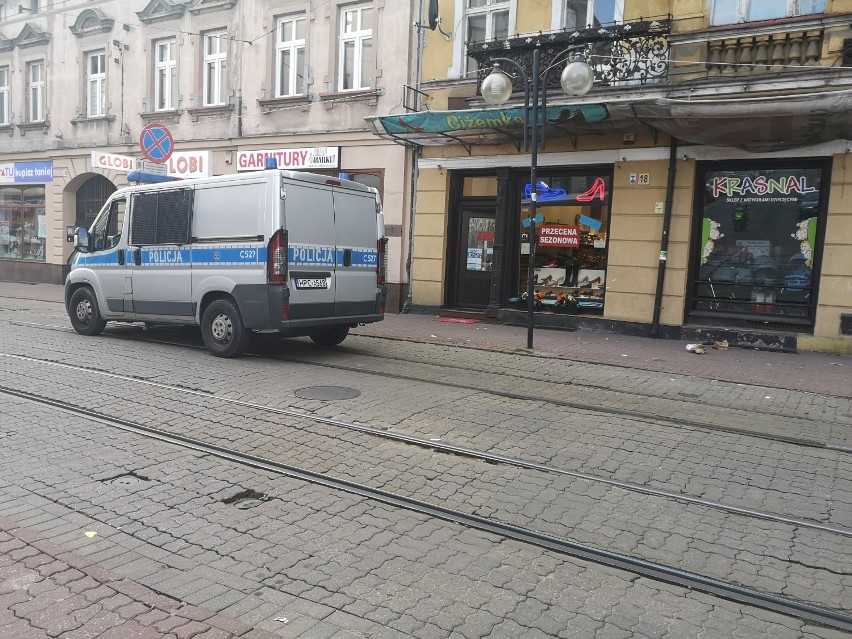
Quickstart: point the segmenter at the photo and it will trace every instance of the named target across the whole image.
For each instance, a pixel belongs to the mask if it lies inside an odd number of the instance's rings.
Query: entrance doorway
[[[115,185],[108,179],[100,175],[95,175],[80,186],[76,194],[76,207],[75,226],[89,228],[103,205],[111,194],[117,190]]]
[[[458,306],[465,308],[482,309],[488,307],[493,263],[493,249],[495,229],[495,215],[493,210],[489,211],[470,209],[463,209],[461,216],[461,230],[459,246],[457,300]]]

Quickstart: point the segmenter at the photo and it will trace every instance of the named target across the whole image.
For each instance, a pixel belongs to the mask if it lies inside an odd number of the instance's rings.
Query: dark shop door
[[[484,308],[488,305],[493,261],[493,249],[495,225],[495,217],[493,212],[463,210],[460,243],[458,291],[457,306],[464,308]]]

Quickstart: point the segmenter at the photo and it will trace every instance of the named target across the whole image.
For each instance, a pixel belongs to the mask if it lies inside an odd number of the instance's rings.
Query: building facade
[[[98,2],[66,0],[0,1],[0,279],[62,283],[72,247],[66,240],[66,227],[89,225],[109,193],[127,184],[127,177],[147,156],[160,160],[167,147],[174,153],[163,164],[170,175],[181,178],[263,169],[265,157],[275,156],[280,167],[344,176],[380,189],[388,228],[389,310],[398,309],[404,283],[411,190],[411,151],[372,135],[364,121],[367,116],[392,113],[403,100],[403,87],[412,84],[412,3],[377,0],[120,0]],[[141,134],[150,124],[156,134],[144,141]]]
[[[420,148],[411,288],[414,307],[483,313],[507,322],[526,323],[526,296],[536,297],[534,318],[537,325],[564,327],[590,326],[639,334],[711,339],[776,348],[852,353],[852,141],[852,0],[488,0],[444,0],[433,14],[424,46],[422,83],[424,108],[417,113],[369,118],[377,136]],[[497,57],[510,60],[527,73],[527,85],[508,61],[499,64],[516,82],[512,99],[500,108],[484,103],[480,87]],[[559,87],[564,62],[580,53],[596,75],[595,86],[582,97],[567,97]],[[539,132],[537,184],[531,184],[532,153],[523,138]],[[530,222],[530,196],[536,195],[538,219]],[[525,98],[540,111],[538,124],[532,122]],[[532,70],[536,49],[542,62],[536,81]]]

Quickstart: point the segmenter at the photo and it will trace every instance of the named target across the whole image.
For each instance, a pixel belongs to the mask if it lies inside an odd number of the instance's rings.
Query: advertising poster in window
[[[822,168],[789,169],[714,170],[705,172],[703,206],[699,229],[698,280],[692,310],[734,314],[776,315],[794,322],[808,323],[812,290],[811,286],[822,193]]]

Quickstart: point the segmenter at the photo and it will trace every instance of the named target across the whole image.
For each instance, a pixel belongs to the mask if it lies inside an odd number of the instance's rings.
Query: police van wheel
[[[349,330],[349,326],[343,325],[321,332],[310,335],[311,340],[316,344],[323,347],[329,347],[338,345],[347,337]]]
[[[203,315],[201,328],[203,340],[210,353],[218,357],[232,357],[242,354],[248,347],[251,337],[251,332],[243,324],[239,312],[234,303],[229,300],[223,299],[213,302],[208,306]]]
[[[75,291],[71,298],[69,306],[69,315],[73,328],[78,334],[90,336],[99,335],[104,329],[107,323],[101,316],[94,291],[90,288],[84,287]]]

